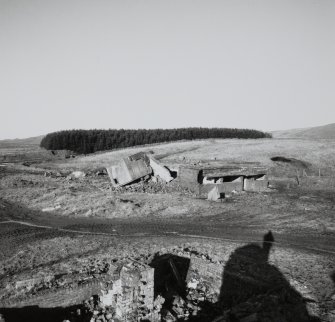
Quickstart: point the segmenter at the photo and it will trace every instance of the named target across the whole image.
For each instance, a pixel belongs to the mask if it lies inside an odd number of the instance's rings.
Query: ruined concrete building
[[[106,168],[110,178],[111,182],[114,187],[123,186],[138,180],[147,176],[152,176],[158,177],[167,182],[170,182],[173,178],[170,173],[170,171],[151,155],[143,152],[139,152],[139,153],[129,156],[123,159],[117,164]]]
[[[263,191],[268,188],[267,168],[253,163],[249,163],[247,164],[220,165],[206,166],[197,165],[189,166],[181,166],[178,175],[180,185],[185,187],[193,191],[201,196],[207,196],[209,192],[213,192],[210,194],[220,194],[220,195],[234,191]]]
[[[225,194],[231,193],[233,191],[251,191],[256,192],[265,191],[268,187],[267,168],[257,163],[244,163],[224,164],[216,162],[205,166],[199,165],[184,165],[179,168],[178,175],[178,180],[181,186],[190,190],[202,197],[208,197],[209,200],[216,200],[224,198]],[[153,177],[153,180],[159,178],[166,182],[170,182],[173,178],[172,174],[168,168],[164,166],[149,153],[140,152],[123,159],[117,164],[109,167],[107,169],[113,187],[123,186],[145,178]]]

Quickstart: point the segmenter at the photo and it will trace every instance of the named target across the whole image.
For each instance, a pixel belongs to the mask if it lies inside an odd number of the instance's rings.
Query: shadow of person
[[[332,272],[330,276],[335,286],[335,271],[333,272]]]
[[[172,309],[174,300],[181,298],[185,301],[186,291],[186,278],[190,263],[190,259],[173,254],[167,253],[168,254],[160,255],[156,254],[149,265],[155,269],[154,274],[154,292],[155,298],[158,294],[162,295],[165,300],[163,304],[163,312],[170,312],[177,319],[177,315]]]
[[[74,311],[81,306],[78,305],[72,306],[64,308],[65,307],[43,308],[36,305],[31,306],[20,307],[6,308],[0,308],[0,321],[11,322],[27,322],[31,321],[36,322],[59,322],[65,320],[67,316],[70,316],[70,313]],[[71,321],[79,321],[78,320],[71,319]]]
[[[303,297],[292,287],[283,275],[276,267],[268,262],[270,253],[274,240],[273,234],[270,230],[264,237],[263,242],[263,247],[256,244],[250,244],[236,249],[231,255],[224,268],[223,275],[218,304],[222,310],[230,312],[228,320],[233,321],[239,321],[242,317],[249,316],[253,316],[254,321],[292,321],[296,322],[319,321],[315,317],[311,317],[308,313]]]

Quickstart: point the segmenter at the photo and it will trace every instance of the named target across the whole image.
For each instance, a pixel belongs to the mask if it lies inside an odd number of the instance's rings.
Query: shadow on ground
[[[263,247],[256,244],[249,244],[236,249],[231,255],[223,270],[222,282],[220,292],[219,299],[216,304],[203,302],[203,310],[196,316],[187,320],[192,322],[199,321],[217,321],[238,322],[247,319],[246,321],[258,322],[267,321],[296,322],[321,321],[317,318],[309,315],[304,298],[292,287],[278,268],[268,262],[270,251],[274,242],[274,238],[271,232],[264,235]]]
[[[30,322],[28,321],[37,322],[60,322],[64,320],[67,316],[77,308],[77,306],[73,306],[65,308],[61,307],[51,308],[41,308],[37,306],[27,306],[20,308],[0,308],[0,313],[4,318],[5,322]]]
[[[156,255],[153,259],[150,265],[152,267],[155,269],[154,276],[154,291],[155,297],[159,294],[163,296],[165,300],[163,307],[163,310],[171,311],[173,305],[173,301],[176,295],[180,296],[184,299],[186,299],[186,280],[188,269],[189,269],[190,259],[188,258],[177,256],[173,254],[166,254],[162,255]]]

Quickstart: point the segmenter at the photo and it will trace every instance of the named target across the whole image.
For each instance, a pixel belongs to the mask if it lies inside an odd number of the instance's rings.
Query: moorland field
[[[74,275],[80,268],[112,258],[116,260],[125,257],[140,258],[160,251],[177,252],[186,248],[196,249],[201,253],[219,257],[223,266],[233,251],[242,245],[261,242],[264,234],[271,230],[276,240],[269,260],[297,290],[310,298],[308,309],[323,321],[335,321],[334,304],[335,240],[335,139],[274,138],[270,139],[214,139],[165,143],[103,152],[66,159],[59,159],[26,163],[20,162],[2,163],[0,169],[0,299],[16,299],[19,295],[15,289],[5,287],[14,281],[61,272]],[[140,151],[151,151],[166,166],[177,171],[180,165],[191,164],[257,162],[269,168],[270,189],[261,193],[234,193],[223,202],[210,202],[179,186],[177,178],[168,184],[164,183],[141,182],[135,185],[118,189],[112,188],[108,177],[103,169],[124,157]],[[20,146],[0,147],[0,155],[21,154],[22,150],[45,153],[35,143],[28,148]],[[271,161],[277,156],[293,159],[291,163]],[[83,171],[86,175],[80,179],[71,176],[72,171]]]

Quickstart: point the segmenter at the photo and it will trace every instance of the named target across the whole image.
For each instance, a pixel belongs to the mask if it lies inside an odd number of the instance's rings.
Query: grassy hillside
[[[58,153],[55,156],[51,151],[47,151],[39,146],[43,136],[39,136],[23,139],[0,140],[0,162],[22,162],[26,161],[31,162],[40,162],[43,160],[52,160],[57,158],[60,153]]]
[[[22,139],[16,139],[0,140],[0,161],[2,161],[1,157],[3,156],[7,156],[12,155],[10,156],[20,155],[24,156],[25,155],[29,155],[33,153],[43,153],[44,151],[39,146],[43,136],[36,136],[38,137],[33,137]]]
[[[274,138],[296,138],[317,139],[335,139],[335,123],[316,127],[307,128],[295,129],[279,131],[275,131],[272,133]]]
[[[93,154],[88,156],[81,156],[74,159],[65,160],[53,165],[61,169],[78,169],[87,170],[96,168],[109,166],[114,163],[127,156],[142,151],[153,151],[158,158],[165,164],[172,168],[176,168],[181,164],[191,164],[202,162],[220,161],[225,162],[259,162],[264,165],[270,166],[275,166],[275,162],[271,161],[271,157],[280,156],[297,159],[310,164],[315,168],[323,168],[327,167],[335,170],[335,160],[334,156],[335,146],[335,140],[330,141],[295,139],[259,139],[255,140],[245,139],[213,139],[209,140],[204,140],[177,142],[160,144],[146,147],[136,147],[102,153]]]

